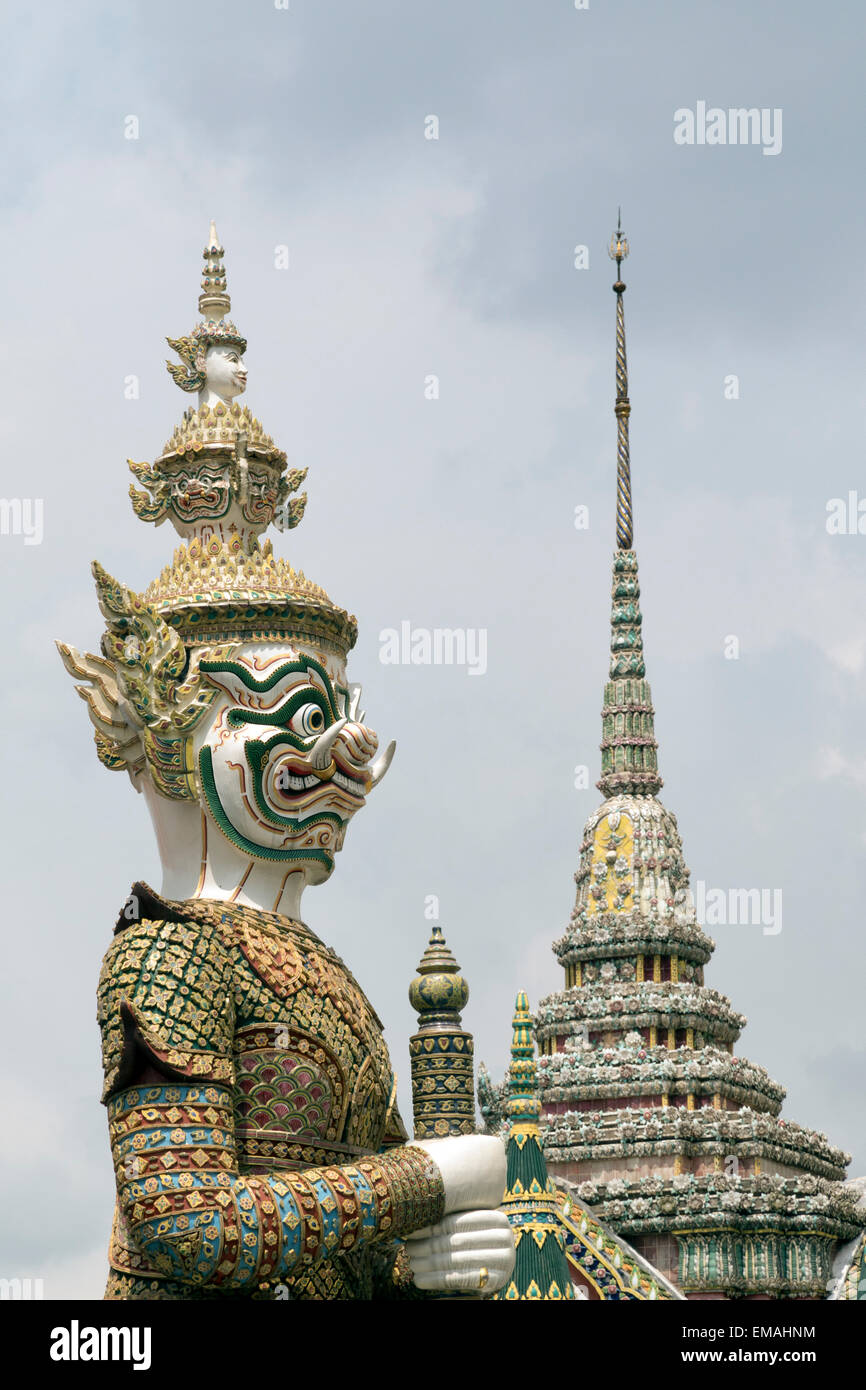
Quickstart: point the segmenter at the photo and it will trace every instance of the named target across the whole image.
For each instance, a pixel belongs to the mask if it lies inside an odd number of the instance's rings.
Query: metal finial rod
[[[617,229],[612,235],[608,249],[608,253],[611,259],[617,262],[617,282],[613,288],[619,294],[627,288],[620,278],[620,272],[621,262],[629,255],[629,243],[622,231],[621,224],[621,209],[618,209],[618,218]]]
[[[617,493],[616,526],[617,548],[623,550],[631,549],[633,544],[633,525],[630,472],[629,427],[630,404],[628,397],[628,383],[623,294],[626,288],[620,274],[622,260],[629,254],[629,244],[621,229],[621,210],[619,210],[617,228],[611,238],[608,254],[617,264],[617,280],[612,287],[617,297],[616,320],[616,394],[615,413],[617,420]]]

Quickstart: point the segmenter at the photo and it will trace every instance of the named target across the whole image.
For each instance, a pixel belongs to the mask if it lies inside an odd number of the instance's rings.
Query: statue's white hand
[[[442,1222],[414,1233],[406,1238],[406,1249],[414,1282],[419,1289],[457,1292],[492,1293],[503,1289],[511,1275],[515,1258],[513,1235],[507,1218],[502,1211],[488,1210],[459,1212],[445,1217]]]
[[[505,1191],[507,1166],[503,1141],[492,1136],[468,1135],[429,1140],[412,1141],[413,1145],[426,1151],[439,1169],[445,1190],[444,1216],[456,1212],[473,1212],[483,1208],[499,1208]]]

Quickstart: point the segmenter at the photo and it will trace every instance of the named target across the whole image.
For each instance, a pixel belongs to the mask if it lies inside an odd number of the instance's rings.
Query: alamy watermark
[[[0,497],[0,535],[22,536],[26,545],[38,545],[42,543],[44,531],[43,526],[44,503],[42,498],[5,499]]]
[[[709,888],[703,880],[697,880],[694,895],[697,920],[701,926],[710,927],[724,925],[761,925],[764,935],[775,936],[782,931],[782,890],[763,888]]]
[[[40,1300],[44,1299],[44,1282],[42,1278],[24,1277],[26,1278],[0,1278],[0,1301],[10,1300],[19,1301]]]
[[[674,112],[673,141],[679,145],[760,145],[764,156],[776,156],[782,151],[782,108],[732,108],[708,107],[706,101],[698,100],[694,109],[681,107]]]
[[[49,1354],[52,1361],[131,1362],[134,1371],[149,1370],[152,1358],[152,1331],[151,1327],[105,1326],[83,1326],[74,1318],[69,1325],[52,1328]]]
[[[380,648],[379,659],[382,665],[450,665],[466,667],[469,676],[482,676],[487,672],[487,630],[482,628],[435,628],[413,627],[409,620],[403,620],[398,628],[383,629],[379,635]]]
[[[830,498],[826,504],[826,532],[831,535],[866,535],[866,497],[861,498],[856,490],[849,490],[847,498]]]

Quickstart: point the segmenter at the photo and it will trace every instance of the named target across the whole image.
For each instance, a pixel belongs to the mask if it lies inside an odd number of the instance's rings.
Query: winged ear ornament
[[[95,732],[95,741],[100,761],[111,770],[127,770],[134,785],[145,764],[145,756],[140,737],[140,728],[132,722],[124,709],[115,666],[110,660],[88,653],[81,653],[75,647],[58,642],[57,646],[67,671],[85,683],[76,686],[77,693],[85,700]]]
[[[187,392],[201,391],[205,383],[204,354],[202,345],[190,336],[184,336],[176,339],[166,338],[167,344],[180,356],[182,365],[166,361],[166,367],[176,384]]]
[[[170,799],[196,799],[190,748],[191,732],[215,699],[218,691],[198,673],[198,661],[204,653],[218,659],[234,650],[231,643],[199,648],[190,661],[181,638],[144,599],[115,580],[96,562],[93,567],[100,607],[107,624],[100,656],[81,652],[66,644],[56,644],[67,671],[84,683],[75,687],[88,708],[100,761],[112,770],[126,769],[138,790],[138,776],[146,767],[158,792]]]

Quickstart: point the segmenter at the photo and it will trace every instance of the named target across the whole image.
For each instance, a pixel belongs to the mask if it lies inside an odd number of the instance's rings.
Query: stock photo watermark
[[[763,935],[770,936],[778,935],[782,929],[782,888],[711,888],[702,880],[696,880],[694,895],[697,920],[701,926],[761,926]]]
[[[0,1301],[21,1301],[44,1300],[44,1282],[42,1278],[23,1277],[25,1278],[0,1278]]]
[[[451,666],[464,667],[470,676],[483,676],[487,670],[487,630],[482,628],[437,628],[413,627],[411,621],[403,620],[398,628],[386,628],[379,632],[379,661],[383,665]]]
[[[41,545],[44,533],[44,503],[42,498],[0,499],[0,536],[9,536],[22,537],[24,545]]]
[[[678,108],[674,113],[673,139],[677,145],[700,146],[744,145],[761,146],[763,156],[776,156],[782,151],[782,108],[730,108],[710,107],[705,100],[698,100],[694,108]]]
[[[847,498],[830,498],[826,504],[826,518],[825,525],[827,533],[831,535],[866,535],[866,497],[861,498],[856,490],[848,491]]]
[[[82,1326],[76,1318],[67,1326],[56,1326],[51,1333],[50,1358],[54,1361],[76,1361],[129,1362],[136,1371],[150,1369],[152,1356],[152,1329],[148,1327],[104,1327]]]

